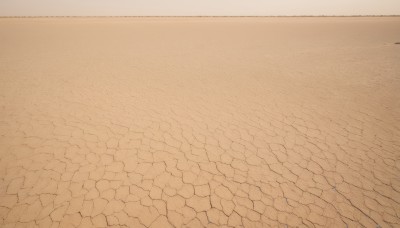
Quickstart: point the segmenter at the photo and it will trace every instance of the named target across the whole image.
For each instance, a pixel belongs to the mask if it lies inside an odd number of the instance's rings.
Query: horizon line
[[[130,17],[134,18],[151,17],[186,17],[400,17],[400,13],[399,15],[180,15],[176,16],[168,15],[151,15],[141,16],[119,15],[89,15],[85,16],[79,15],[68,15],[46,16],[0,16],[0,18],[56,18],[61,17],[59,18],[71,17],[76,18],[93,17],[97,18],[108,17],[125,17],[123,18]]]

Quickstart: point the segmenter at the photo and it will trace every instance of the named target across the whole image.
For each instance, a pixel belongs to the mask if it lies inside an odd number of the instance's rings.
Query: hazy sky
[[[33,16],[76,15],[130,15],[134,16],[153,15],[367,15],[400,15],[400,0],[0,0],[0,16]]]

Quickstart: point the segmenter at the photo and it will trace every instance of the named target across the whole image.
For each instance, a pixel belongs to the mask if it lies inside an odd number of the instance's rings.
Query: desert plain
[[[400,17],[319,17],[265,18],[261,17],[147,18],[0,18],[0,227],[375,227],[400,227],[400,44]]]

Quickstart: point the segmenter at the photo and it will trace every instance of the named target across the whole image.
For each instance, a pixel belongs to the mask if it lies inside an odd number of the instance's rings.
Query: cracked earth
[[[400,18],[394,18],[168,18],[112,18],[2,19],[0,25],[0,227],[400,227],[400,47],[394,44],[400,37]]]

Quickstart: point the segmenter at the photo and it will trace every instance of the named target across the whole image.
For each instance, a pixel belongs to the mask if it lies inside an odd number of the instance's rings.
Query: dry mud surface
[[[0,227],[13,227],[258,227],[400,227],[400,45],[400,18],[41,18],[2,18],[0,26]]]

